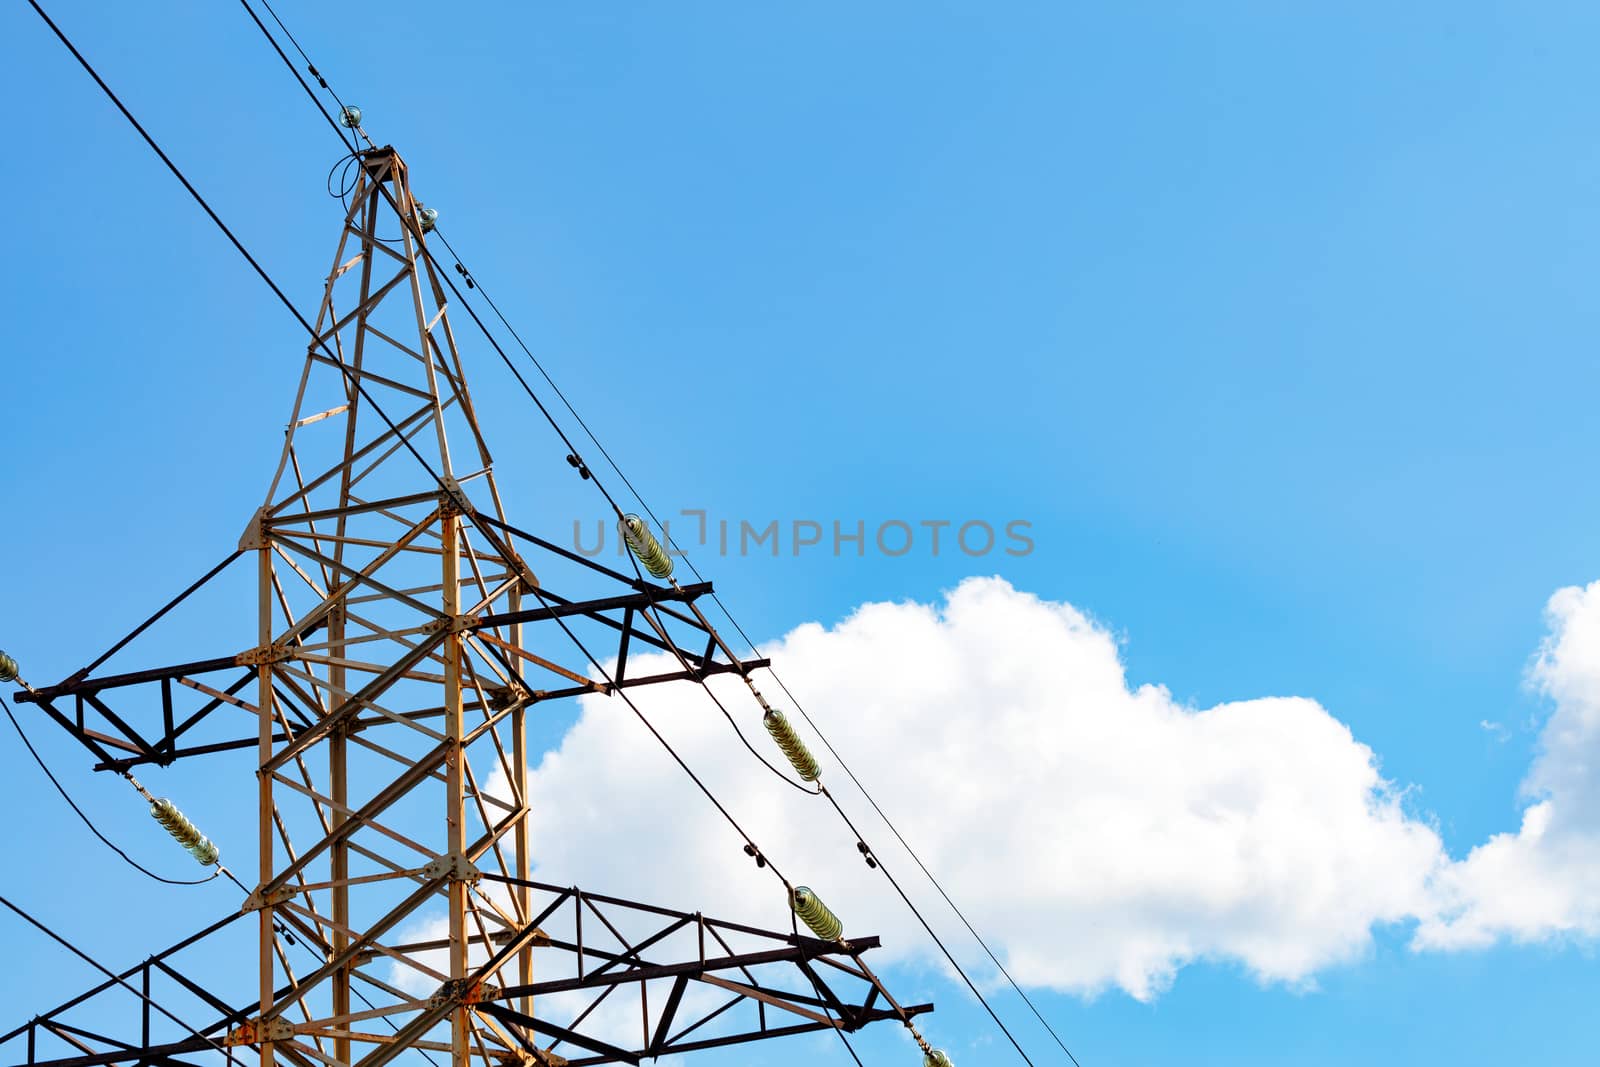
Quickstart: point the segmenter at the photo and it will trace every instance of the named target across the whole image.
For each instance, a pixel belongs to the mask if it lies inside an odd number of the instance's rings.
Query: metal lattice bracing
[[[900,1005],[891,1000],[861,956],[878,945],[877,938],[857,938],[844,946],[565,888],[529,882],[539,922],[527,928],[527,940],[536,947],[541,979],[528,986],[501,988],[485,981],[446,985],[415,1014],[407,1032],[384,1034],[386,1059],[405,1051],[444,1052],[448,1044],[417,1037],[462,1002],[517,1041],[518,1055],[495,1054],[497,1061],[586,1066],[622,1063],[840,1027],[850,1033],[870,1023],[924,1014],[931,1005]],[[32,1067],[104,1067],[145,1062],[181,1065],[204,1063],[221,1051],[243,1063],[260,1062],[256,1047],[227,1041],[257,1008],[253,1001],[233,1008],[184,974],[185,965],[243,917],[235,913],[120,973],[84,994],[37,1016],[0,1039],[21,1041]],[[136,996],[134,990],[165,1006],[181,1005],[194,1023],[189,1033]],[[608,1008],[626,1021],[597,1036],[593,1020]],[[136,1045],[109,1034],[106,1019],[117,1019],[142,1039]],[[286,1025],[282,1031],[304,1043],[320,1021]],[[521,942],[507,936],[497,940],[498,951],[511,956]],[[530,1015],[521,1002],[536,995],[546,1007]],[[373,1025],[358,1017],[352,1026]]]
[[[30,1064],[53,1058],[37,1051],[41,1036],[68,1042],[71,1063],[186,1062],[213,1041],[265,1063],[379,1065],[412,1048],[470,1063],[636,1062],[641,1057],[917,1013],[897,1007],[859,957],[876,939],[837,943],[779,934],[530,882],[525,716],[543,700],[754,669],[765,661],[731,662],[695,603],[711,586],[660,586],[558,547],[507,523],[451,327],[448,300],[429,256],[405,165],[391,148],[362,153],[272,487],[225,567],[254,568],[256,643],[176,665],[97,676],[90,667],[58,684],[21,694],[77,738],[104,769],[119,770],[248,749],[257,754],[259,880],[244,905],[258,962],[248,983],[219,994],[199,989],[159,956],[144,965],[143,978],[176,979],[201,998],[213,1026],[155,1043],[147,1014],[138,1043],[45,1015],[24,1027]],[[579,994],[601,1005],[636,996],[642,1029],[636,1042],[590,1036]],[[681,670],[638,676],[629,671],[629,652],[671,652]],[[444,906],[448,922],[440,937],[408,942],[416,918]],[[691,1018],[688,988],[719,990],[727,1003]],[[574,637],[615,663],[601,682]],[[636,933],[613,914],[660,923]],[[840,981],[860,987],[860,996],[833,991]]]

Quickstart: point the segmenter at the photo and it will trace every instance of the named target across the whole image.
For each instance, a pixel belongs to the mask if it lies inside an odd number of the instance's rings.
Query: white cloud
[[[1550,633],[1530,671],[1531,684],[1553,704],[1523,791],[1528,802],[1518,831],[1499,834],[1453,862],[1427,819],[1406,812],[1400,789],[1382,777],[1375,754],[1325,709],[1307,698],[1262,698],[1189,709],[1158,686],[1129,687],[1114,636],[1069,605],[1043,601],[996,579],[968,579],[937,605],[869,603],[833,629],[807,623],[768,649],[792,686],[1021,983],[1083,993],[1117,986],[1139,999],[1155,996],[1192,960],[1237,962],[1261,980],[1304,985],[1320,970],[1368,952],[1375,926],[1414,923],[1413,949],[1462,950],[1496,943],[1600,938],[1600,584],[1558,591],[1548,603]],[[618,698],[589,697],[560,747],[547,753],[529,779],[538,878],[787,931],[791,922],[779,884],[742,854],[742,842]],[[846,922],[846,934],[882,934],[880,958],[941,969],[943,962],[879,873],[867,869],[826,802],[780,785],[750,757],[702,691],[681,685],[631,691],[636,701],[791,880],[813,886]],[[947,936],[959,928],[799,718],[791,715],[818,754],[828,782],[883,859]],[[781,764],[743,687],[724,677],[715,687],[759,749]],[[950,938],[968,966],[982,958],[970,941]],[[675,667],[664,661],[630,665],[636,673]],[[1486,720],[1479,725],[1498,738],[1505,727]]]
[[[1429,882],[1447,861],[1433,828],[1407,813],[1370,749],[1318,704],[1303,698],[1265,698],[1192,710],[1158,687],[1129,688],[1114,637],[1069,605],[1041,601],[997,579],[970,579],[939,605],[869,603],[835,628],[803,625],[770,650],[786,679],[1021,982],[1084,993],[1115,985],[1142,999],[1158,993],[1184,964],[1199,959],[1236,961],[1263,980],[1303,983],[1321,968],[1367,952],[1374,925],[1431,914]],[[531,778],[538,877],[785,929],[790,925],[781,888],[742,854],[741,844],[618,698],[590,698],[560,748],[547,754]],[[884,957],[938,965],[931,946],[823,800],[787,789],[754,763],[704,694],[687,686],[633,690],[636,700],[792,880],[812,885],[846,922],[846,932],[882,934]],[[882,857],[943,931],[956,927],[804,726],[825,768],[825,777]],[[727,680],[717,687],[755,744],[776,755],[743,688]],[[973,961],[974,947],[955,938],[964,961]]]
[[[1517,832],[1497,834],[1438,879],[1439,912],[1422,923],[1415,938],[1418,947],[1447,949],[1483,946],[1503,936],[1519,941],[1600,937],[1600,583],[1559,590],[1546,607],[1551,630],[1529,675],[1535,687],[1553,701],[1553,712],[1540,734],[1540,752],[1522,787],[1530,802]]]

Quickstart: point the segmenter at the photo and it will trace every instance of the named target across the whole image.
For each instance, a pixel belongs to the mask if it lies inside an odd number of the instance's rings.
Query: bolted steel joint
[[[279,643],[245,650],[237,654],[234,658],[235,663],[240,666],[260,666],[280,662],[291,658],[292,654],[291,648]]]
[[[473,614],[462,614],[434,620],[424,625],[423,631],[430,634],[435,634],[443,632],[452,633],[461,633],[475,628],[481,620],[479,615]]]
[[[228,1033],[224,1039],[225,1046],[258,1045],[266,1042],[290,1040],[294,1034],[292,1024],[281,1018],[275,1017],[269,1020],[254,1019],[246,1021]]]
[[[448,979],[429,1000],[429,1007],[436,1008],[474,1005],[484,1001],[496,999],[501,989],[495,984],[479,978]]]
[[[431,861],[423,867],[421,873],[429,879],[446,878],[450,880],[475,884],[481,879],[481,872],[461,853],[454,853]]]
[[[286,884],[268,892],[264,893],[260,886],[250,892],[241,906],[241,911],[257,911],[267,907],[276,906],[284,903],[293,898],[296,892],[292,885]]]

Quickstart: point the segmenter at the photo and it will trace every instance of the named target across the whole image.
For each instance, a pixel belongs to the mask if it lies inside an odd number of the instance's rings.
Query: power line
[[[873,808],[901,845],[978,943],[1008,982],[1074,1065],[1080,1067],[1078,1060],[1005,967],[971,923],[878,805],[800,705],[790,693],[791,701],[825,746]],[[882,864],[880,859],[878,864],[880,869],[941,949],[947,959],[954,963],[950,953],[910,901],[899,884]],[[830,791],[824,787],[822,791],[853,833],[855,828]],[[957,967],[963,978],[992,1017],[993,1010],[963,972]],[[774,672],[774,678],[787,695],[788,689]],[[996,1022],[1004,1030],[997,1017]]]
[[[301,55],[307,59],[308,67],[313,76],[317,78],[321,86],[331,92],[327,83],[310,63],[309,57],[305,57],[304,51],[300,49],[298,43],[283,24],[271,7],[263,1],[264,5],[273,18],[284,31]],[[267,30],[247,2],[243,5],[252,19],[267,37],[284,62],[293,68],[292,63],[279,47],[276,41]],[[356,151],[357,147],[353,137],[346,141],[342,128],[324,113],[334,131],[352,152]],[[315,94],[302,80],[301,84],[314,103],[316,103]],[[344,111],[341,103],[341,113]]]
[[[1008,1040],[1022,1059],[1032,1067],[1032,1061],[1017,1040],[944,943],[877,855],[869,850],[866,854],[874,861],[873,865],[881,872],[939,949]],[[847,826],[864,845],[864,840],[832,794],[824,787],[821,791]]]
[[[917,854],[807,712],[773,667],[769,666],[768,671],[810,728],[815,732],[824,745],[944,900],[983,949],[986,954],[1073,1064],[1079,1067],[1079,1062],[1021,986],[1012,976],[924,862]],[[668,541],[699,581],[705,579],[688,555],[679,545],[623,471],[559,388],[541,363],[506,319],[481,283],[477,282],[475,287],[570,412],[601,455],[658,528],[663,531]],[[982,994],[888,871],[884,869],[884,874],[980,1003],[1005,1034],[1022,1059],[1031,1065],[1031,1060]],[[729,720],[740,739],[753,755],[788,784],[809,793],[778,771],[752,747],[723,705],[702,678],[700,683],[717,706]],[[710,595],[723,614],[758,658],[762,658],[760,651],[718,594],[714,590]],[[849,821],[835,799],[823,788],[823,792],[849,826]],[[444,235],[436,229],[442,243],[459,261],[460,257]],[[596,484],[616,512],[621,511],[596,478]],[[474,319],[479,319],[458,291],[457,295]],[[513,369],[524,390],[528,389],[526,381]],[[550,418],[548,410],[535,398],[546,418]],[[557,428],[564,442],[571,444],[564,432]],[[498,351],[500,347],[490,338]]]

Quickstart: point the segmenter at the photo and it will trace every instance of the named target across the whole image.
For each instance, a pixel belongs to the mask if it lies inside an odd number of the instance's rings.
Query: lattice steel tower
[[[417,1049],[454,1065],[638,1063],[639,1058],[919,1014],[930,1006],[899,1006],[860,958],[876,938],[825,939],[764,930],[531,880],[525,716],[541,701],[754,670],[766,661],[733,659],[695,603],[711,586],[656,583],[563,549],[507,522],[451,328],[448,294],[424,243],[430,222],[413,196],[406,165],[391,148],[362,152],[275,476],[227,566],[255,569],[256,644],[212,658],[123,674],[94,675],[103,658],[59,684],[18,694],[77,737],[104,770],[121,771],[243,751],[256,753],[259,875],[240,912],[126,972],[157,1003],[182,1000],[188,1033],[111,983],[19,1027],[29,1064],[189,1063],[215,1045],[262,1064],[378,1066]],[[254,978],[211,989],[179,969],[243,922],[254,925]],[[635,676],[628,657],[639,650],[670,653],[680,670]],[[439,937],[407,941],[419,917],[444,903],[449,922]],[[138,1032],[116,1028],[107,1000],[132,1001]],[[598,1019],[627,1002],[639,1037]],[[685,995],[694,984],[718,992],[717,1002],[689,1011]],[[595,647],[608,669],[575,651]]]

